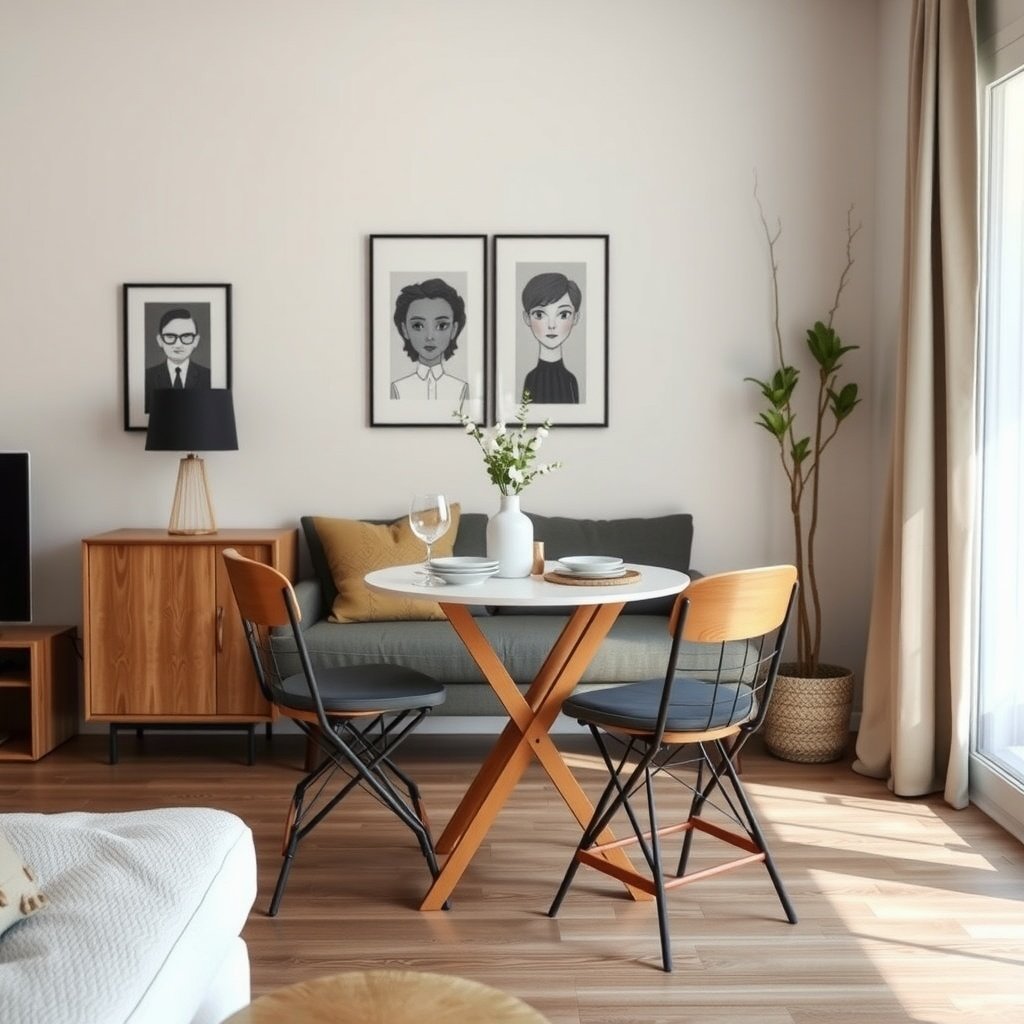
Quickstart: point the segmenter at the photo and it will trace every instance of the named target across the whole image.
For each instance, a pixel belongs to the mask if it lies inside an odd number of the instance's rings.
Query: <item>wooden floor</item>
[[[215,806],[236,812],[253,828],[259,860],[259,896],[243,935],[250,949],[254,997],[284,984],[341,971],[385,967],[452,973],[497,987],[528,1001],[554,1024],[612,1024],[670,1022],[784,1024],[1024,1021],[1024,847],[976,810],[953,811],[938,799],[894,799],[882,784],[853,775],[846,764],[813,766],[784,763],[755,751],[744,756],[744,776],[801,920],[795,927],[786,923],[763,868],[757,865],[687,887],[670,896],[676,972],[661,972],[654,904],[631,902],[611,880],[584,869],[555,921],[545,914],[579,833],[538,767],[531,768],[459,885],[451,912],[420,913],[415,909],[427,883],[426,867],[410,835],[363,793],[313,833],[301,850],[278,918],[264,916],[278,869],[283,814],[303,756],[299,736],[259,737],[256,766],[245,766],[242,738],[224,734],[170,734],[123,737],[120,765],[108,766],[104,736],[80,736],[36,764],[0,764],[0,810],[113,810],[175,805]],[[492,740],[432,735],[411,740],[402,762],[421,782],[436,834],[453,809]],[[558,736],[579,778],[592,793],[604,779],[586,741]]]

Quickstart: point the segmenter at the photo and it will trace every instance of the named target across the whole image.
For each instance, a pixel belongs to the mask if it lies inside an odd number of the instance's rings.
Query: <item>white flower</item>
[[[503,421],[485,429],[477,425],[459,409],[453,412],[461,421],[467,434],[472,435],[482,451],[489,478],[499,489],[503,495],[517,495],[539,475],[545,475],[562,465],[558,462],[541,464],[531,468],[542,440],[548,436],[550,425],[547,421],[535,429],[531,437],[527,424],[530,399],[525,396],[516,413],[518,428],[510,433]]]

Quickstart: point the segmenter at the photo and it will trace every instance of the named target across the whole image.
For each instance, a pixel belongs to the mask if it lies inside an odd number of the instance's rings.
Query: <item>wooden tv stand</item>
[[[76,629],[70,626],[23,625],[19,626],[0,626],[0,738],[0,761],[36,761],[77,733],[79,721],[78,684],[78,661],[75,647]]]

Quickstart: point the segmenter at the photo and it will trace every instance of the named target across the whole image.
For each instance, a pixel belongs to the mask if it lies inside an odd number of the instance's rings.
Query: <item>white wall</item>
[[[610,429],[555,429],[547,452],[566,466],[525,493],[526,509],[595,517],[691,510],[696,522],[694,564],[706,571],[791,558],[790,521],[776,451],[755,420],[759,401],[744,376],[767,374],[772,361],[768,264],[751,188],[756,167],[766,211],[784,224],[779,248],[783,327],[800,345],[805,326],[828,311],[842,263],[847,205],[864,221],[837,324],[845,340],[862,346],[846,363],[865,391],[865,403],[843,430],[826,465],[820,563],[826,578],[826,656],[861,668],[873,558],[871,524],[877,513],[879,347],[894,343],[875,313],[877,284],[898,277],[898,238],[875,218],[900,218],[901,154],[877,149],[880,117],[904,104],[903,55],[884,45],[884,24],[902,25],[909,5],[841,0],[477,0],[162,0],[0,0],[0,295],[3,312],[0,447],[33,453],[36,620],[80,622],[79,539],[96,531],[166,522],[178,456],[144,451],[144,434],[123,432],[120,285],[130,281],[233,283],[233,386],[241,451],[207,455],[220,522],[227,526],[292,525],[300,514],[400,514],[416,488],[441,487],[473,511],[497,505],[471,442],[455,430],[370,429],[367,425],[367,236],[371,233],[605,233],[611,235]]]

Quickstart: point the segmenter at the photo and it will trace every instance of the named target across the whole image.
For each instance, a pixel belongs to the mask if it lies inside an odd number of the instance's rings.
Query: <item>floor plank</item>
[[[455,892],[452,911],[421,914],[416,908],[428,882],[425,865],[410,835],[367,796],[358,793],[302,845],[278,918],[265,917],[279,864],[283,812],[302,763],[301,740],[293,735],[258,741],[256,766],[246,766],[242,741],[229,735],[151,734],[121,737],[121,764],[107,765],[105,736],[80,736],[37,763],[0,765],[0,808],[7,810],[111,810],[194,805],[221,807],[239,814],[255,832],[260,890],[244,934],[251,953],[253,994],[336,971],[388,967],[452,973],[501,988],[531,1003],[554,1024],[647,1024],[664,1021],[710,1024],[882,1024],[905,1021],[997,1024],[1024,1021],[1024,857],[1018,842],[974,808],[955,812],[937,798],[903,801],[842,763],[820,766],[788,764],[754,750],[744,755],[744,777],[801,920],[795,927],[786,922],[763,869],[756,866],[689,886],[670,896],[675,973],[662,973],[654,904],[631,902],[613,881],[583,869],[554,921],[545,914],[579,833],[537,765],[529,770]],[[492,741],[484,737],[430,735],[410,739],[401,761],[421,784],[436,834],[451,814]],[[593,796],[604,780],[586,737],[558,736],[581,782]],[[712,864],[714,844],[695,848],[695,864]]]

